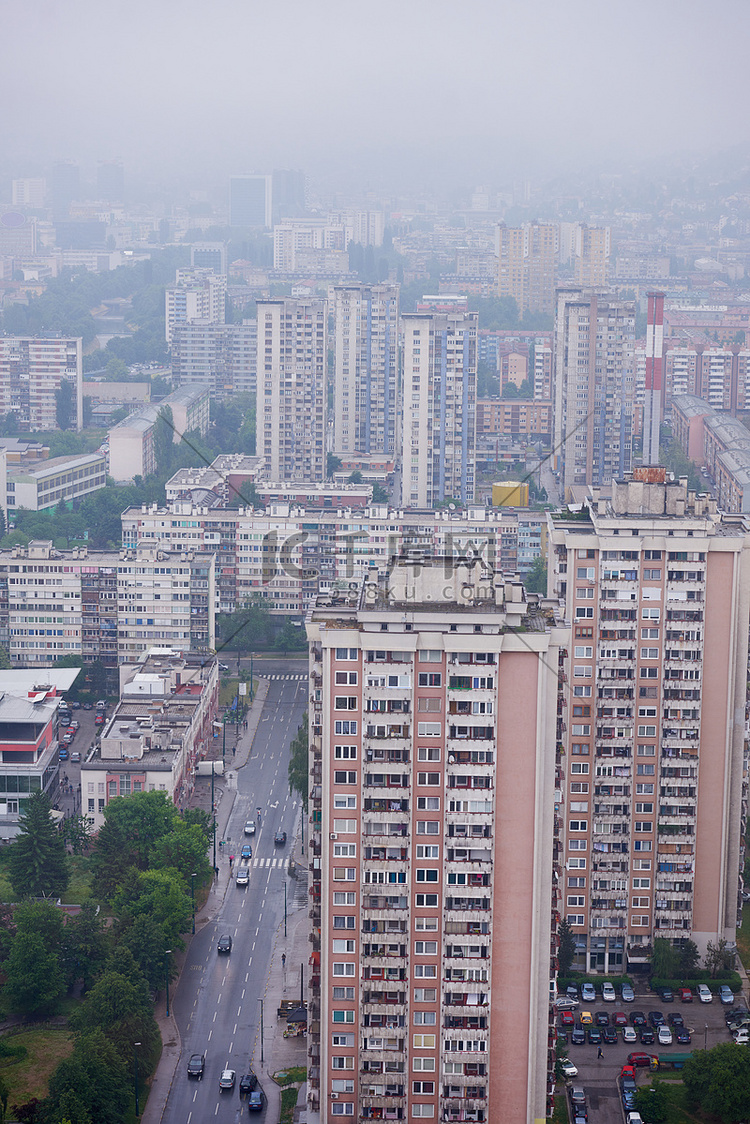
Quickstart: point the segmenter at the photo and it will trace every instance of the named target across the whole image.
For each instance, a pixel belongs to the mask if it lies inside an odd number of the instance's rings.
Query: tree
[[[119,797],[109,802],[105,811],[105,826],[119,829],[120,837],[127,840],[131,864],[145,871],[150,865],[153,848],[157,841],[172,831],[178,818],[177,811],[164,791],[137,792],[128,797]]]
[[[126,1064],[122,1056],[99,1027],[77,1037],[73,1053],[58,1065],[49,1082],[50,1097],[54,1112],[58,1114],[66,1094],[72,1093],[96,1124],[122,1124],[125,1106],[129,1104],[131,1092],[131,1082]]]
[[[209,881],[212,876],[211,866],[207,858],[207,852],[209,841],[208,833],[196,823],[188,823],[184,818],[177,818],[173,823],[172,830],[157,840],[152,849],[151,866],[157,869],[174,869],[180,871],[186,889],[191,886],[191,874],[195,872],[199,884]]]
[[[11,669],[13,665],[9,655],[7,647],[0,645],[0,669],[3,670]]]
[[[288,618],[286,619],[282,628],[276,638],[274,645],[275,648],[285,653],[291,650],[298,650],[306,647],[307,643],[304,629],[295,627]]]
[[[66,989],[64,974],[57,953],[48,951],[42,936],[35,932],[25,932],[15,935],[10,954],[4,966],[6,978],[2,991],[3,999],[11,1011],[29,1015],[55,1012]]]
[[[651,962],[652,975],[658,979],[675,979],[678,971],[678,952],[666,938],[655,938],[653,944],[653,950]]]
[[[10,849],[9,876],[12,887],[18,897],[57,895],[64,891],[70,881],[63,839],[52,818],[50,801],[44,792],[35,792],[25,802],[19,819],[20,831]]]
[[[716,978],[719,972],[731,970],[734,960],[734,952],[728,949],[726,940],[722,938],[715,944],[710,941],[707,944],[707,951],[704,958],[704,963],[712,978]]]
[[[106,377],[108,381],[127,381],[130,376],[130,371],[128,366],[123,360],[116,357],[111,357],[106,366]]]
[[[547,589],[547,572],[546,559],[541,555],[535,559],[532,566],[523,579],[523,583],[527,591],[539,593],[546,595]]]
[[[327,455],[326,466],[326,476],[330,478],[338,471],[342,468],[342,460],[330,451]]]
[[[350,484],[357,485],[361,485],[363,482],[363,476],[360,470],[354,470],[350,475],[346,481]]]
[[[695,1051],[684,1067],[683,1080],[690,1104],[716,1116],[725,1124],[737,1124],[750,1116],[750,1050],[739,1048],[733,1043],[723,1043],[707,1051]]]
[[[128,950],[147,981],[150,991],[154,993],[160,990],[164,981],[164,959],[165,941],[164,932],[157,919],[149,914],[143,914],[136,917],[128,916],[124,918],[119,930],[119,939],[117,944],[118,956],[124,950]]]
[[[652,1085],[640,1087],[636,1093],[636,1107],[643,1118],[651,1124],[667,1124],[670,1118],[670,1098],[668,1093],[661,1082],[657,1080]]]
[[[698,948],[694,941],[685,938],[679,950],[679,977],[683,979],[693,978],[699,967],[700,960],[700,956]]]
[[[162,929],[164,940],[163,947],[181,948],[185,946],[182,937],[188,926],[192,915],[191,895],[186,890],[180,873],[173,869],[133,871],[126,879],[114,900],[115,911],[122,917],[136,917],[148,914],[154,918]]]
[[[75,406],[75,394],[71,382],[66,378],[61,378],[59,387],[55,392],[57,426],[62,430],[67,430],[75,424],[76,417]]]
[[[563,919],[558,926],[558,933],[559,943],[558,952],[559,974],[563,977],[567,976],[570,970],[576,955],[576,945],[571,926],[567,919]]]
[[[374,503],[389,503],[389,495],[386,489],[378,483],[373,484],[372,501]]]
[[[104,918],[100,916],[93,902],[89,901],[82,902],[80,912],[68,921],[64,930],[64,939],[70,962],[74,965],[74,971],[68,974],[73,978],[83,979],[84,992],[88,989],[103,967],[110,949],[111,941],[109,931],[105,926]]]
[[[290,758],[288,766],[288,773],[290,792],[299,792],[304,810],[307,808],[309,775],[308,748],[309,735],[308,726],[308,714],[306,711],[302,717],[302,721],[297,733],[290,746]]]

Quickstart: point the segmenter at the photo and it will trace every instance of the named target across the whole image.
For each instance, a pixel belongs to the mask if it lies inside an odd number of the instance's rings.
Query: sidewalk
[[[304,883],[289,880],[288,938],[285,943],[283,918],[273,938],[273,953],[264,993],[264,1066],[260,1065],[260,1044],[258,1035],[254,1046],[253,1065],[268,1098],[265,1120],[271,1124],[279,1119],[280,1090],[270,1078],[270,1074],[290,1065],[306,1065],[306,1038],[283,1039],[286,1023],[278,1021],[276,1015],[282,996],[299,996],[300,965],[306,965],[309,955],[307,920],[306,862],[299,868],[298,842],[295,835],[290,855]],[[236,795],[236,771],[251,759],[253,743],[269,687],[268,679],[259,679],[257,691],[248,716],[248,729],[240,732],[238,740],[227,731],[226,770],[223,777],[214,776],[214,799],[216,807],[217,863],[219,870],[203,906],[196,913],[196,932],[215,918],[231,880],[228,862],[221,857],[218,848],[218,840],[224,838]],[[141,1118],[143,1124],[157,1124],[161,1121],[183,1047],[172,1010],[166,1016],[166,995],[155,1005],[155,1015],[161,1034],[163,1046],[161,1058],[150,1084],[147,1102]],[[211,778],[197,778],[189,806],[203,808],[211,814]],[[189,932],[186,936],[186,951],[174,956],[178,976],[170,984],[170,996],[176,989],[191,941]],[[218,744],[211,747],[207,759],[222,759],[221,740],[217,738]],[[287,966],[282,970],[281,955],[286,950]],[[300,905],[301,897],[297,887],[304,891],[304,908]],[[232,758],[230,746],[236,745],[236,753]]]

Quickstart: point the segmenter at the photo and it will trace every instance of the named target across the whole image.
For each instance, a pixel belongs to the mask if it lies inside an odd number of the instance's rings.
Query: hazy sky
[[[5,174],[20,175],[65,157],[93,166],[97,159],[122,159],[129,171],[152,178],[187,173],[197,186],[239,172],[298,166],[319,177],[339,171],[352,182],[382,186],[405,169],[447,169],[453,182],[503,181],[532,167],[537,171],[679,151],[702,152],[748,144],[750,92],[750,2],[743,0],[633,0],[616,5],[600,0],[317,0],[30,0],[0,0],[4,51],[0,75],[0,156]]]

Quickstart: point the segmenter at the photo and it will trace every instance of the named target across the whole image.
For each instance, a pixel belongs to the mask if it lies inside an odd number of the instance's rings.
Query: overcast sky
[[[749,0],[632,0],[618,5],[599,0],[317,0],[0,0],[4,51],[0,71],[0,156],[5,174],[23,175],[56,159],[71,158],[92,166],[97,159],[122,159],[129,171],[156,179],[171,171],[200,185],[236,172],[298,166],[319,177],[340,173],[352,183],[382,187],[408,167],[450,171],[453,182],[475,182],[580,165],[747,145],[750,128],[750,68],[747,61],[750,25]]]

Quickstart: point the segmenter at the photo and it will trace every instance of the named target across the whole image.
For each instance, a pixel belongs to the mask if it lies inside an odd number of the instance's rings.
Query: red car
[[[628,1061],[631,1067],[650,1067],[653,1059],[657,1056],[645,1053],[630,1053],[628,1056]]]
[[[562,1011],[560,1014],[560,1025],[564,1027],[573,1026],[575,1022],[574,1012],[570,1011]]]
[[[693,1000],[693,996],[692,992],[690,988],[680,988],[677,993],[680,1000],[684,1003],[691,1003]]]
[[[623,1012],[619,1011],[614,1013],[613,1018],[613,1024],[618,1027],[628,1025],[628,1016]]]

